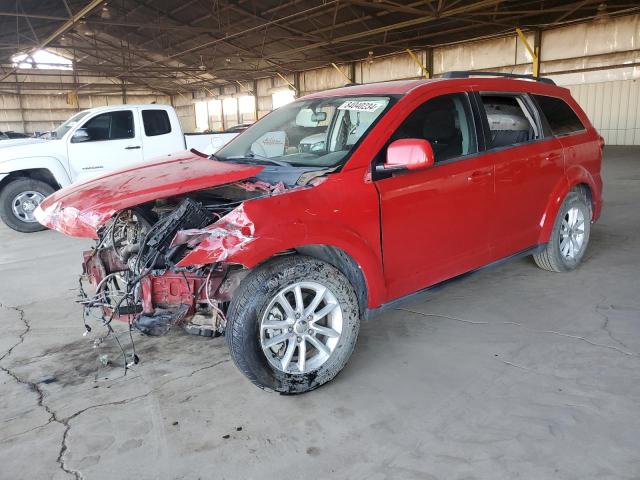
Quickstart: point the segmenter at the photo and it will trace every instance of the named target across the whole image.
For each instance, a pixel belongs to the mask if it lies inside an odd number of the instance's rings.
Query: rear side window
[[[539,138],[537,126],[533,118],[522,97],[515,95],[483,94],[481,96],[489,127],[488,148],[500,148],[523,143]]]
[[[143,110],[142,115],[145,133],[146,137],[155,136],[166,134],[171,132],[171,127],[169,117],[165,110]]]
[[[95,141],[112,140],[133,138],[135,136],[134,127],[133,115],[132,111],[123,110],[110,112],[98,115],[87,121],[83,126],[89,136],[89,141]]]
[[[553,97],[538,95],[534,96],[554,135],[564,135],[584,130],[586,129],[583,124],[570,106],[562,99]]]

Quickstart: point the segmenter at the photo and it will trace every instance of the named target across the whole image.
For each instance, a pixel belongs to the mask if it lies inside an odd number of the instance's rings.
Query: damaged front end
[[[273,184],[256,178],[265,167],[218,161],[195,151],[177,153],[173,159],[146,163],[63,188],[45,199],[35,211],[39,223],[68,235],[95,238],[96,246],[83,254],[83,277],[92,288],[81,288],[81,302],[84,307],[85,326],[90,330],[88,319],[97,317],[112,333],[111,323],[114,319],[128,322],[131,327],[152,335],[164,334],[174,325],[183,325],[189,332],[209,336],[222,333],[225,323],[224,312],[231,293],[245,273],[241,265],[228,265],[225,260],[253,239],[254,226],[245,213],[244,202],[282,193],[290,189],[277,179]],[[191,252],[204,250],[206,261],[196,254],[195,262],[186,258]]]
[[[254,225],[245,213],[243,202],[284,192],[287,188],[281,183],[273,185],[260,181],[245,181],[192,192],[188,194],[155,201],[120,211],[97,230],[98,237],[95,248],[83,254],[83,274],[94,289],[93,295],[84,294],[82,300],[86,319],[97,316],[106,326],[114,319],[128,322],[131,326],[148,335],[163,335],[175,326],[180,326],[189,333],[206,336],[215,336],[224,332],[226,308],[233,292],[247,272],[241,265],[229,265],[225,260],[253,239]],[[205,242],[208,256],[216,261],[206,264],[192,264],[184,259]]]

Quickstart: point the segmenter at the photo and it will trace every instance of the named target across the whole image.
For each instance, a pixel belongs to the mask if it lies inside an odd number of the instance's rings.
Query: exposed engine
[[[128,322],[131,328],[149,335],[164,335],[173,327],[180,326],[189,333],[206,336],[221,335],[226,325],[225,313],[231,292],[247,272],[240,270],[231,271],[223,262],[181,268],[176,265],[199,243],[200,236],[206,238],[208,232],[215,231],[216,223],[247,200],[283,192],[286,188],[282,183],[275,186],[258,181],[236,183],[194,192],[184,196],[159,200],[119,212],[98,230],[99,239],[92,250],[84,252],[83,275],[96,290],[90,295],[81,287],[81,302],[84,308],[84,321],[87,331],[91,331],[89,319],[98,319],[112,334],[111,321],[116,319]],[[134,351],[133,362],[138,361]]]

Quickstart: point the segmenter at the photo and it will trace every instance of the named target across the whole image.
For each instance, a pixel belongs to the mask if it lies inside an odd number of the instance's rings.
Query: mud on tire
[[[237,289],[229,306],[227,324],[225,333],[231,356],[237,367],[256,385],[261,388],[288,394],[303,393],[314,389],[333,379],[347,363],[354,349],[359,329],[360,317],[357,299],[353,287],[344,275],[336,268],[322,261],[302,255],[292,255],[274,259],[250,272]],[[331,354],[318,368],[304,373],[287,371],[274,367],[274,358],[268,359],[263,347],[261,335],[265,328],[260,319],[264,319],[268,308],[271,313],[273,302],[278,293],[299,282],[325,286],[341,310],[341,331],[337,342],[333,342]],[[308,296],[302,303],[306,307],[311,300]],[[305,350],[305,355],[313,354],[315,349]],[[299,360],[300,350],[297,350]]]

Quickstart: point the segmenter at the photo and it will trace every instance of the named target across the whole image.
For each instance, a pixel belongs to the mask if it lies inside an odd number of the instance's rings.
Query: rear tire
[[[592,213],[589,200],[583,189],[575,189],[568,193],[556,217],[549,241],[545,249],[541,252],[533,255],[536,264],[543,269],[555,272],[567,272],[575,269],[583,258],[589,242]]]
[[[29,178],[18,178],[6,184],[0,193],[0,217],[8,227],[16,231],[26,233],[30,233],[47,229],[37,221],[33,216],[33,211],[41,201],[55,191],[50,185],[42,181]]]
[[[288,394],[308,392],[333,379],[345,366],[353,351],[359,330],[360,316],[356,294],[351,284],[339,270],[325,262],[309,257],[296,255],[277,258],[250,272],[237,289],[229,306],[225,333],[231,356],[237,367],[258,387]]]

